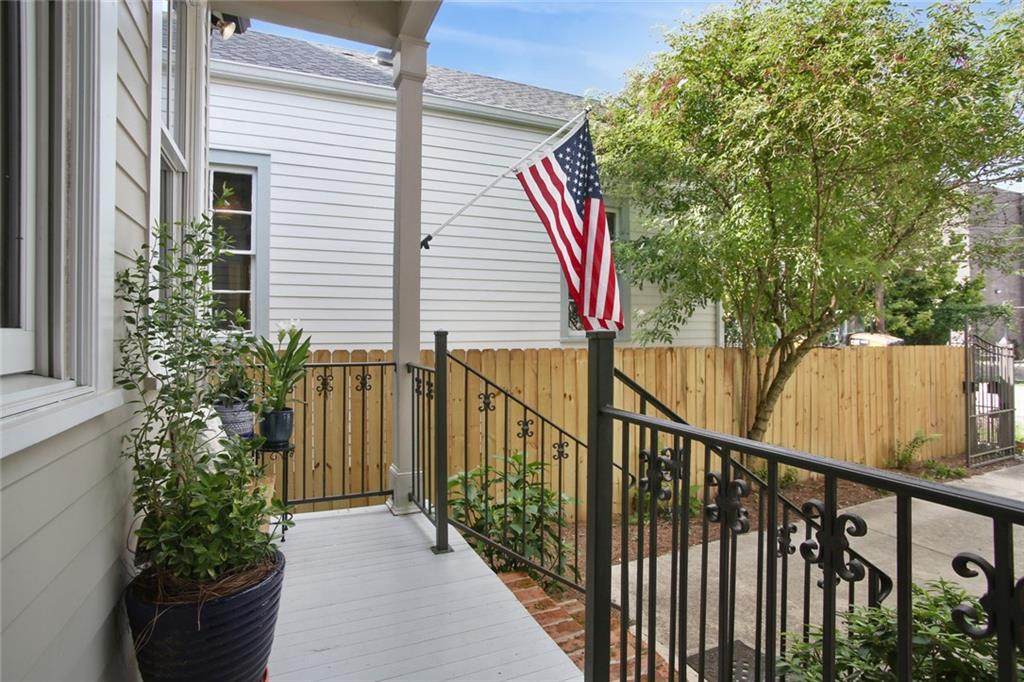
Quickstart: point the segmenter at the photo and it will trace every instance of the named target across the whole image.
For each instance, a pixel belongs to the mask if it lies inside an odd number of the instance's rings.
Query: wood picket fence
[[[805,358],[787,384],[775,409],[765,441],[835,459],[877,467],[885,466],[897,448],[920,432],[934,437],[917,453],[920,459],[963,454],[965,441],[964,349],[945,346],[906,346],[882,348],[815,349]],[[355,373],[333,369],[335,392],[316,392],[316,374],[326,370],[312,366],[299,390],[296,420],[296,451],[289,477],[289,499],[301,499],[318,490],[334,495],[386,477],[391,461],[391,370],[374,376],[374,391],[357,391]],[[693,425],[728,434],[743,435],[744,401],[753,402],[752,391],[743,391],[742,351],[732,348],[616,348],[616,366]],[[455,350],[453,355],[569,433],[586,442],[587,352],[584,348]],[[500,450],[505,434],[492,427],[483,443],[482,412],[473,401],[482,392],[482,381],[456,367],[450,375],[449,422],[450,474],[474,467]],[[390,362],[391,351],[317,350],[310,359],[312,363]],[[380,503],[376,498],[304,505],[299,512]],[[615,406],[638,411],[636,396],[616,381]],[[422,351],[421,363],[432,366],[432,351]],[[527,449],[538,448],[540,434],[529,438]],[[566,472],[576,480],[583,471]]]

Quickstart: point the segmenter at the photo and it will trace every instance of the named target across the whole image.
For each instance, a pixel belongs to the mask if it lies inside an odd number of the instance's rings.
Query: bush
[[[926,444],[939,438],[939,434],[926,434],[922,431],[918,430],[910,441],[904,442],[896,441],[896,445],[893,455],[887,463],[888,467],[902,470],[906,469],[916,459],[919,452]]]
[[[934,459],[930,459],[923,462],[924,473],[924,477],[939,481],[963,478],[968,474],[964,466],[950,466]]]
[[[634,487],[630,494],[630,507],[629,522],[634,523],[641,519],[647,521],[650,517],[650,493]],[[700,494],[701,489],[699,484],[691,484],[687,501],[691,518],[699,518],[703,507],[703,501]],[[663,520],[671,518],[673,503],[670,498],[669,500],[658,500],[658,517]]]
[[[955,628],[951,616],[953,609],[964,602],[980,610],[980,605],[961,588],[950,582],[940,580],[926,583],[924,587],[913,585],[913,667],[915,680],[954,680],[971,681],[997,678],[995,637],[975,641]],[[877,682],[894,680],[897,660],[897,616],[895,610],[887,607],[861,607],[839,614],[845,626],[838,628],[836,639],[836,659],[837,679],[846,682]],[[820,627],[812,627],[808,642],[804,643],[798,633],[789,634],[787,655],[779,664],[778,673],[793,681],[822,680],[822,635]]]
[[[223,238],[206,219],[181,226],[180,240],[173,242],[170,229],[164,226],[156,243],[165,248],[144,249],[135,256],[131,267],[116,274],[117,294],[124,306],[125,335],[119,343],[120,363],[114,375],[118,385],[134,395],[136,422],[126,437],[124,454],[133,464],[133,508],[140,522],[136,532],[138,558],[144,562],[142,578],[158,601],[212,593],[209,583],[243,579],[237,574],[266,567],[275,555],[274,538],[261,529],[268,517],[281,511],[280,505],[269,503],[259,482],[262,471],[253,454],[258,442],[218,436],[207,427],[211,406],[221,394],[218,380],[210,381],[210,367],[229,367],[239,362],[239,345],[221,342],[228,317],[215,306],[212,292],[212,266],[222,256]]]
[[[452,519],[464,524],[481,535],[500,543],[539,565],[575,581],[580,576],[572,555],[559,531],[558,522],[560,511],[564,520],[564,507],[573,503],[572,497],[554,492],[541,483],[541,475],[549,466],[545,463],[527,461],[525,453],[516,453],[507,457],[507,476],[504,462],[500,467],[481,465],[468,472],[455,474],[448,479],[449,500]],[[491,545],[469,537],[470,544],[498,571],[531,570],[530,566]]]

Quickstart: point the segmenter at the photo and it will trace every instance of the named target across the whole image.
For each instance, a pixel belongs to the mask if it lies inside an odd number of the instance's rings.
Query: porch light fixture
[[[211,12],[211,31],[218,31],[222,39],[226,40],[236,33],[241,34],[245,32],[250,26],[250,20],[246,18],[224,13],[216,12]]]

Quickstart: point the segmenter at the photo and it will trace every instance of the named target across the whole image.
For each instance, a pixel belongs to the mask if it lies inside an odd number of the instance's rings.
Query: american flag
[[[552,151],[517,173],[518,178],[547,231],[566,280],[570,296],[576,305],[584,331],[621,330],[623,326],[621,302],[597,166],[589,129],[589,122],[585,121]]]

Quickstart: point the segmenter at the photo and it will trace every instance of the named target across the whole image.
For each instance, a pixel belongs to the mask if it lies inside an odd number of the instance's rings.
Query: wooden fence
[[[920,432],[936,436],[919,451],[920,459],[963,454],[965,438],[964,355],[961,348],[937,346],[819,349],[811,352],[788,382],[774,412],[765,441],[795,449],[870,466],[884,466],[897,448]],[[385,479],[391,462],[391,370],[374,376],[374,391],[359,391],[355,372],[312,367],[297,392],[296,451],[289,478],[290,499],[349,492]],[[720,432],[743,435],[742,355],[738,349],[680,347],[672,348],[619,348],[615,365],[692,424]],[[527,350],[459,350],[454,355],[569,433],[586,442],[587,353],[585,349],[531,349]],[[450,379],[450,473],[454,474],[502,451],[504,432],[493,421],[484,443],[483,414],[474,402],[483,389],[480,380],[453,366]],[[317,362],[390,362],[390,351],[317,351],[310,360]],[[635,396],[616,381],[615,406],[637,411]],[[379,503],[379,498],[302,506],[302,511]],[[329,393],[316,392],[317,374],[331,373],[335,390]],[[570,480],[582,479],[584,473],[571,458],[563,463]],[[542,436],[539,432],[527,441],[527,450],[536,458]],[[432,365],[432,351],[423,351],[421,362]]]

